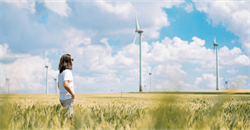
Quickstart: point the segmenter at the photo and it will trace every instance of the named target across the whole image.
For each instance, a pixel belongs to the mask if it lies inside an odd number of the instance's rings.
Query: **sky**
[[[46,76],[45,61],[48,66],[48,83],[49,93],[56,93],[56,83],[54,77],[56,80],[59,72],[58,67],[60,57],[64,54],[69,54],[74,58],[72,74],[73,74],[75,93],[95,93],[126,92],[139,92],[139,43],[138,36],[134,43],[135,31],[135,14],[137,14],[138,21],[140,28],[144,31],[142,34],[143,91],[147,92],[150,91],[150,80],[149,73],[152,73],[151,80],[152,91],[193,91],[216,90],[216,57],[213,45],[213,40],[215,37],[218,44],[219,70],[219,90],[225,90],[225,81],[228,81],[229,89],[250,89],[250,62],[249,58],[250,52],[250,2],[246,0],[216,0],[212,1],[194,0],[160,0],[156,1],[148,0],[143,1],[137,0],[122,0],[118,1],[108,0],[36,0],[2,0],[0,4],[0,42],[0,93],[46,93]],[[9,82],[5,81],[9,78]]]

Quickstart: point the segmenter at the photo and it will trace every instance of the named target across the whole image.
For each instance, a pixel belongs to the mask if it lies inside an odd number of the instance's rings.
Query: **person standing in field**
[[[62,106],[66,108],[69,112],[70,117],[69,118],[71,121],[72,124],[73,105],[75,100],[74,89],[73,80],[73,76],[71,70],[72,70],[73,62],[74,60],[72,59],[70,54],[64,54],[60,59],[59,65],[58,70],[59,68],[58,81],[58,87],[60,91],[60,102]]]

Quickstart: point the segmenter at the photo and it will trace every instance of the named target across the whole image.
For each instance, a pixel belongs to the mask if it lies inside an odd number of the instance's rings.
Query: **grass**
[[[74,106],[74,112],[73,125],[71,126],[68,116],[68,112],[59,104],[59,95],[51,94],[47,95],[39,94],[12,94],[8,95],[4,94],[0,95],[0,113],[0,128],[3,129],[250,129],[250,94],[219,94],[175,93],[123,93],[121,98],[121,93],[114,93],[110,94],[76,94],[76,98]]]

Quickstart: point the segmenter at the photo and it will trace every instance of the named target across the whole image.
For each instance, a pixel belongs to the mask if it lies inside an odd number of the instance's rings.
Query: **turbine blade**
[[[45,67],[46,65],[46,50],[45,52]]]
[[[134,44],[137,36],[137,32],[134,38],[133,44]]]
[[[214,54],[215,47],[214,45],[213,48],[213,52]]]
[[[136,22],[135,20],[136,24],[136,30],[139,30],[140,28],[138,23],[136,10],[135,8],[135,12]]]

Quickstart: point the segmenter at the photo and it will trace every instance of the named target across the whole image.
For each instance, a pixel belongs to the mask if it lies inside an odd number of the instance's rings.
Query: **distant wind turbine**
[[[46,63],[46,50],[45,52],[45,61],[46,75],[46,94],[48,94],[48,65]]]
[[[224,76],[224,86],[227,91],[228,89],[228,81],[230,80],[226,80]]]
[[[216,90],[219,90],[219,74],[218,61],[218,45],[220,44],[216,43],[216,38],[215,36],[213,43],[214,48],[216,48]]]
[[[55,82],[55,93],[58,94],[58,93],[57,80],[56,78],[53,78]]]
[[[9,93],[9,80],[10,79],[6,78],[6,85],[8,88],[8,95]]]
[[[152,92],[151,79],[151,77],[152,73],[149,73],[150,81],[150,92]]]
[[[143,92],[143,85],[142,70],[142,65],[143,67],[142,62],[141,47],[142,46],[141,43],[142,39],[142,35],[140,35],[144,32],[142,31],[144,30],[140,29],[137,19],[137,16],[135,12],[135,18],[136,22],[135,20],[136,24],[135,22],[136,26],[136,30],[135,31],[136,33],[133,43],[134,44],[138,33],[139,35],[139,92]]]

